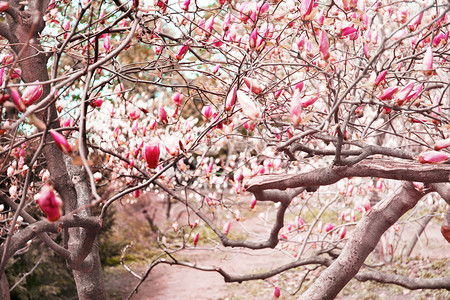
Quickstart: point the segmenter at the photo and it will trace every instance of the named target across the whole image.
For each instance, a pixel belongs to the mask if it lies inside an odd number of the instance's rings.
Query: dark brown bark
[[[359,271],[366,258],[373,250],[384,232],[391,226],[405,213],[416,205],[419,200],[423,197],[423,194],[416,191],[410,183],[405,183],[397,189],[391,197],[380,202],[375,206],[361,219],[352,235],[339,256],[316,280],[314,283],[300,298],[309,300],[320,299],[334,299],[342,289]]]

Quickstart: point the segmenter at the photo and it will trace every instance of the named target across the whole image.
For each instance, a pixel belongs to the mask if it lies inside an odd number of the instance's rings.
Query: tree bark
[[[316,280],[313,284],[299,299],[311,300],[328,299],[334,299],[346,284],[357,274],[368,255],[372,252],[384,232],[398,220],[402,215],[415,206],[418,201],[423,197],[423,194],[415,190],[410,183],[405,183],[397,189],[391,197],[381,201],[375,206],[361,219],[352,235],[339,256]]]
[[[6,274],[3,271],[3,273],[0,280],[0,299],[6,300],[10,300],[9,286]]]

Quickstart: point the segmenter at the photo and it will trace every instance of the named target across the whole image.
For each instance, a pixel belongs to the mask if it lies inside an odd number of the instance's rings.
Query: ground
[[[281,276],[263,281],[256,281],[240,283],[225,283],[221,275],[215,272],[204,272],[185,267],[160,264],[153,269],[149,276],[131,299],[135,300],[200,299],[272,299],[274,285],[279,285],[281,292],[281,299],[297,299],[299,294],[294,294],[300,280],[298,272],[293,271]],[[213,248],[200,245],[196,248],[192,248],[180,251],[176,255],[186,261],[202,266],[212,266],[221,267],[233,274],[247,274],[268,269],[288,263],[289,259],[280,249],[268,249],[257,251],[234,249],[225,249],[220,246]],[[420,276],[432,276],[449,275],[450,265],[450,246],[440,234],[440,221],[435,217],[421,237],[412,255],[415,259],[409,261],[403,265],[388,264],[385,268],[402,273],[402,268],[405,273]],[[450,299],[450,292],[442,290],[436,291],[421,290],[417,291],[412,291],[396,286],[388,286],[370,282],[361,283],[353,279],[340,294],[337,299],[351,300],[356,299],[387,299],[391,300],[414,299]],[[134,241],[136,247],[140,244],[149,245],[149,240],[156,237],[151,234],[143,234],[136,224],[146,224],[142,210],[146,210],[154,217],[156,226],[169,226],[164,219],[165,200],[161,198],[150,200],[130,206],[119,206],[117,214],[117,226],[124,229],[126,225],[136,230],[125,233]],[[121,265],[105,268],[105,278],[110,299],[125,299],[139,280],[126,271]],[[137,274],[142,275],[148,266],[143,260],[134,260],[126,262]],[[180,224],[183,222],[182,207],[174,205],[171,214],[179,216]],[[145,249],[149,255],[154,255],[154,252]],[[142,230],[149,232],[148,226]],[[306,286],[311,282],[305,281]]]

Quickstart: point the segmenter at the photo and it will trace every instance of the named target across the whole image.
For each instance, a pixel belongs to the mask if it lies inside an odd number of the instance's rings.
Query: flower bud
[[[258,119],[260,115],[260,113],[259,109],[254,100],[253,100],[249,97],[243,92],[241,91],[237,91],[236,93],[238,101],[242,108],[243,112],[247,115],[249,119],[254,120]]]
[[[313,9],[314,1],[312,0],[303,0],[301,1],[300,10],[300,15],[302,19],[303,20],[307,20]]]
[[[0,1],[0,13],[5,11],[5,10],[9,8],[9,2],[5,1]]]
[[[324,228],[326,232],[329,232],[334,229],[335,226],[334,225],[330,223],[326,223]]]
[[[263,88],[257,81],[248,77],[245,77],[243,78],[244,82],[250,90],[254,93],[258,95],[262,92]]]
[[[20,111],[18,112],[25,112],[26,108],[26,106],[19,92],[15,88],[11,88],[10,90],[12,97],[17,109]]]
[[[442,152],[434,151],[426,151],[428,152],[423,152],[419,154],[418,159],[420,163],[425,164],[423,163],[428,163],[437,164],[446,162],[450,157],[450,155],[446,153]]]
[[[228,94],[226,100],[225,104],[225,108],[227,111],[231,111],[233,108],[235,103],[236,97],[237,85],[235,85]]]
[[[325,30],[322,30],[320,34],[319,41],[319,49],[320,55],[323,60],[327,60],[330,56],[329,49],[329,43],[327,35]]]
[[[257,199],[254,197],[253,196],[251,203],[250,202],[250,207],[252,210],[255,206],[257,202]]]
[[[375,80],[375,86],[377,86],[382,82],[384,81],[385,83],[385,79],[387,72],[387,70],[385,70],[383,71],[379,74]]]
[[[178,60],[182,60],[188,51],[189,49],[190,41],[186,41],[183,46],[179,49],[176,55],[176,59]]]
[[[274,298],[279,298],[280,296],[280,291],[278,287],[276,285],[274,288]]]
[[[194,241],[193,242],[194,246],[196,246],[199,240],[199,233],[196,233],[195,238],[194,236]]]
[[[50,133],[57,146],[66,154],[70,154],[72,151],[70,144],[68,142],[64,136],[58,132],[52,129],[51,131],[50,129]]]
[[[52,222],[58,220],[62,216],[62,212],[61,208],[62,206],[62,202],[55,194],[52,189],[49,185],[45,185],[41,190],[39,199],[37,200],[38,204],[41,209],[46,215],[48,220]]]
[[[339,238],[342,239],[345,237],[346,233],[347,229],[346,231],[346,226],[345,226],[341,227],[341,228],[339,232]]]
[[[258,37],[258,33],[257,28],[255,28],[250,35],[248,43],[250,49],[252,50],[256,49],[258,45],[257,41]]]
[[[380,100],[391,100],[396,92],[398,91],[398,87],[391,87],[383,91],[381,95],[379,96]]]
[[[429,46],[426,51],[424,57],[422,65],[422,69],[425,75],[432,75],[433,73],[433,52],[431,46]]]
[[[144,147],[144,158],[148,165],[148,167],[152,169],[157,167],[157,166],[159,162],[160,150],[159,144],[158,142],[154,142]]]
[[[446,148],[450,146],[450,138],[447,138],[447,139],[436,142],[435,146],[434,144],[434,149],[436,150],[440,150],[444,148]]]
[[[202,114],[203,118],[205,121],[209,120],[212,115],[212,110],[211,106],[204,106],[202,110]]]
[[[178,107],[179,106],[182,104],[182,103],[184,99],[184,95],[179,92],[177,92],[173,95],[172,99]]]
[[[231,224],[229,223],[231,222],[226,222],[223,227],[223,232],[226,236],[227,235],[230,229]]]
[[[43,88],[41,84],[37,85],[33,85],[26,87],[26,88],[22,94],[22,99],[24,103],[27,107],[31,105],[40,98],[43,92]],[[33,82],[38,84],[38,81]]]

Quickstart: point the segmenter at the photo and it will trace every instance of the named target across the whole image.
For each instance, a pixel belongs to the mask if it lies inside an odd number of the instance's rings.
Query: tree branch
[[[397,189],[391,197],[381,201],[370,210],[360,221],[339,256],[316,280],[313,284],[300,298],[305,300],[324,299],[333,299],[352,278],[357,274],[367,257],[373,250],[384,232],[400,218],[405,213],[416,205],[416,203],[425,195],[415,190],[411,183],[405,183]]]
[[[425,164],[421,164],[417,162],[404,162],[382,159],[374,159],[365,161],[350,166],[330,166],[318,169],[305,173],[290,175],[269,175],[259,176],[249,180],[246,186],[246,190],[255,194],[261,190],[274,189],[284,190],[290,188],[329,185],[335,183],[341,179],[349,177],[376,177],[399,180],[423,182],[426,183],[439,183],[448,182],[450,171],[450,165],[446,164],[439,165]]]

